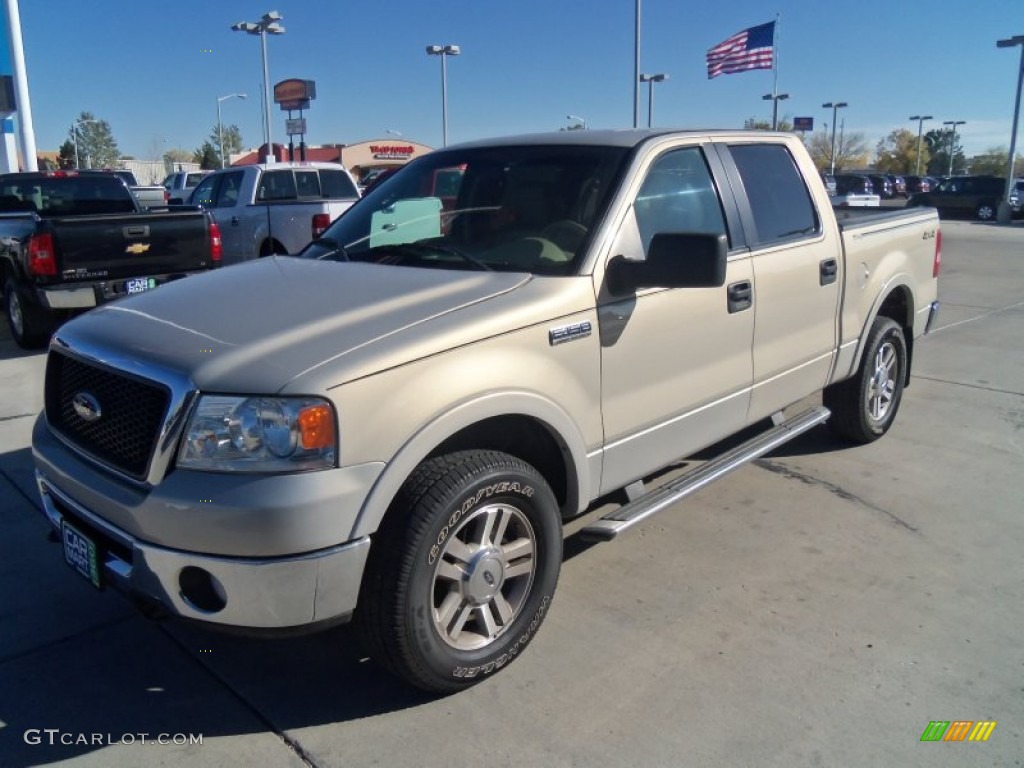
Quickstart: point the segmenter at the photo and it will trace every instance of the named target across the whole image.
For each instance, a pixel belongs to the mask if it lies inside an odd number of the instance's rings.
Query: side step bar
[[[829,409],[819,406],[808,410],[756,436],[736,447],[704,463],[667,484],[656,488],[644,495],[637,498],[581,529],[579,534],[584,538],[609,541],[622,532],[643,521],[715,480],[753,460],[758,458],[828,419],[830,415]]]

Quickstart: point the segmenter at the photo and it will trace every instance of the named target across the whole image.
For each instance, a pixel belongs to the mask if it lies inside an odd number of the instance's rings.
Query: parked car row
[[[999,206],[1006,191],[1006,179],[999,176],[956,176],[945,178],[929,191],[912,195],[907,203],[908,207],[923,206],[936,207],[942,217],[966,217],[984,221],[995,221]],[[1021,202],[1024,198],[1024,180],[1017,180],[1010,197],[1011,212],[1014,217],[1021,217],[1024,213],[1024,207]],[[1016,204],[1014,200],[1014,191],[1016,195]]]

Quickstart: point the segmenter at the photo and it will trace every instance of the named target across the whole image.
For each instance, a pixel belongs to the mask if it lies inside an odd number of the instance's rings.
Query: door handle
[[[837,260],[834,257],[820,262],[819,267],[819,281],[822,286],[830,284],[835,282],[837,278],[838,268]]]
[[[733,313],[749,309],[752,305],[752,286],[750,281],[742,281],[731,284],[727,287],[727,304],[729,313]]]

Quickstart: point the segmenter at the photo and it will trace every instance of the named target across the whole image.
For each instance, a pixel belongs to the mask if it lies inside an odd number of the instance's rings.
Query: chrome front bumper
[[[192,553],[149,545],[111,525],[60,491],[37,469],[36,478],[46,517],[59,533],[63,520],[96,539],[102,578],[108,584],[133,597],[155,603],[174,616],[216,624],[257,629],[288,628],[343,620],[354,612],[369,546],[369,538],[361,538],[338,546],[295,556],[252,559]]]

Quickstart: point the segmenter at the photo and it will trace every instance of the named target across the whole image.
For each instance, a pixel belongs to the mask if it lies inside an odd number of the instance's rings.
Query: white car
[[[205,170],[198,171],[179,171],[171,173],[163,180],[162,185],[167,191],[170,204],[181,204],[187,202],[193,190],[211,171]]]

